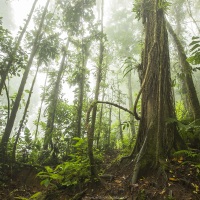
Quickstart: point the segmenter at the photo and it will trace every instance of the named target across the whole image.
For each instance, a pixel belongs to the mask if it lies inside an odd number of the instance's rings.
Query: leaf
[[[23,90],[27,93],[30,93],[30,90]]]
[[[178,159],[178,161],[176,162],[181,163],[182,163],[184,159],[182,156]]]
[[[159,194],[161,195],[165,193],[166,191],[164,188]]]
[[[24,200],[30,200],[28,199],[20,196],[18,197],[14,197],[15,199]]]
[[[52,179],[57,180],[62,180],[63,178],[64,177],[58,174],[53,174],[49,177]]]
[[[44,187],[48,187],[50,183],[50,180],[48,179],[44,179],[43,182],[42,180],[40,184],[46,186]]]
[[[189,50],[192,52],[198,48],[200,47],[200,46],[199,42],[198,44],[196,44]]]
[[[197,184],[191,183],[191,184],[195,189],[196,192],[199,192],[199,186]]]
[[[53,169],[49,166],[45,166],[45,168],[48,173],[52,173],[53,171]]]
[[[169,180],[175,182],[179,181],[179,179],[174,177],[170,177],[172,178],[169,178]]]
[[[199,43],[200,41],[196,40],[194,42],[194,40],[188,45],[191,46],[192,46]]]
[[[198,36],[194,36],[193,35],[192,40],[199,39],[200,37]]]
[[[32,199],[38,199],[38,197],[41,197],[42,193],[43,192],[38,192],[36,193],[29,198]]]
[[[121,182],[122,181],[118,180],[113,181],[118,184],[121,184]]]

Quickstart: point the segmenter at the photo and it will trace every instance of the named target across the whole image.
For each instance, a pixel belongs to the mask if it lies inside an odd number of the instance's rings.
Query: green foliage
[[[136,0],[134,4],[133,3],[133,7],[132,11],[136,13],[136,19],[140,20],[142,17],[142,16],[144,17],[146,11],[153,11],[153,5],[151,1],[148,1]],[[158,8],[159,12],[161,10],[165,12],[167,12],[168,11],[170,6],[171,6],[171,3],[167,1],[163,0],[159,0],[158,3]]]
[[[178,121],[183,120],[187,119],[189,113],[188,112],[185,108],[183,102],[184,101],[179,101],[177,102],[176,103],[176,109],[175,107],[176,111],[177,120],[180,120]]]
[[[15,53],[14,52],[16,48],[15,45],[16,45],[14,40],[12,37],[10,32],[6,29],[5,30],[2,24],[2,19],[0,16],[0,74],[3,74],[4,71],[7,70],[7,65],[12,59],[12,64],[8,70],[10,74],[16,76],[20,76],[20,73],[23,68],[25,68],[27,60],[27,55],[20,46]]]
[[[160,0],[158,2],[158,7],[159,11],[160,9],[164,11],[165,12],[166,12],[171,8],[169,8],[171,5],[171,3],[167,1],[163,0],[162,1]]]
[[[184,150],[176,151],[173,155],[176,157],[183,157],[187,159],[187,160],[191,160],[195,161],[200,162],[200,153],[190,149],[188,150]]]
[[[123,74],[124,74],[123,78],[124,77],[130,72],[134,69],[135,69],[134,65],[137,64],[136,58],[135,60],[133,57],[127,57],[126,59],[125,57],[124,63],[122,67],[124,67]]]
[[[136,15],[136,17],[135,18],[139,20],[141,19],[141,14],[142,16],[141,12],[142,4],[142,0],[136,0],[134,4],[133,5],[133,9],[132,10]]]
[[[90,175],[89,160],[87,156],[87,144],[86,139],[74,138],[75,144],[73,145],[74,149],[74,153],[69,155],[70,159],[69,161],[63,163],[58,165],[54,168],[49,167],[51,166],[46,166],[44,171],[38,173],[37,176],[41,178],[42,179],[41,184],[47,187],[59,188],[65,186],[65,187],[72,186],[80,185],[86,183],[90,181]],[[97,158],[101,160],[101,157]]]
[[[42,192],[38,192],[34,194],[29,198],[21,197],[22,196],[19,197],[15,197],[15,199],[24,200],[41,200],[42,196]]]
[[[186,60],[189,62],[194,65],[196,65],[200,64],[200,37],[192,37],[192,41],[193,40],[190,44],[191,49],[190,47],[191,56]],[[197,69],[199,70],[200,68],[196,68],[193,70]]]
[[[198,120],[194,121],[190,123],[187,121],[182,122],[176,119],[172,118],[171,118],[167,120],[167,123],[176,123],[179,129],[179,131],[183,139],[189,147],[197,149],[200,149],[200,124],[199,126],[200,121]]]

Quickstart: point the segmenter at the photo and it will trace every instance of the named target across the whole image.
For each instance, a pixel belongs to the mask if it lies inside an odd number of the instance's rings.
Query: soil
[[[26,165],[17,166],[15,170],[10,168],[5,172],[0,172],[0,200],[12,200],[17,199],[26,200],[31,198],[29,197],[38,192],[40,192],[38,196],[35,200],[75,200],[79,199],[90,200],[124,199],[129,200],[181,200],[200,200],[200,168],[189,162],[184,161],[182,158],[168,161],[161,173],[158,171],[147,177],[140,179],[137,184],[130,184],[133,170],[133,161],[124,161],[120,164],[119,160],[114,162],[114,160],[120,152],[116,151],[114,152],[109,152],[106,156],[103,165],[106,169],[103,175],[101,175],[101,182],[86,185],[80,188],[60,188],[58,191],[50,188],[48,190],[40,185],[40,181],[36,176],[39,170],[34,167]]]

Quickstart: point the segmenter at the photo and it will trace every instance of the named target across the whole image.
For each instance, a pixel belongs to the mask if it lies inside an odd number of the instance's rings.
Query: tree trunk
[[[128,77],[128,92],[129,98],[128,96],[129,102],[129,110],[133,110],[133,97],[132,82],[132,76],[131,72],[129,72]],[[135,127],[134,116],[132,115],[130,115],[130,123],[131,133],[131,137],[133,138],[135,134]]]
[[[141,94],[142,94],[141,111],[141,117],[138,135],[134,151],[134,155],[136,155],[134,168],[133,172],[132,183],[136,183],[141,176],[147,175],[153,171],[158,169],[170,154],[172,149],[177,147],[180,138],[177,131],[176,125],[173,123],[167,123],[168,118],[175,118],[174,100],[171,85],[169,51],[168,42],[168,38],[164,16],[164,12],[162,6],[163,0],[158,1],[154,0],[149,1],[143,0],[143,5],[145,9],[142,12],[142,19],[145,30],[145,42],[142,62],[142,67],[144,71]]]
[[[124,143],[123,132],[122,128],[121,115],[121,111],[119,108],[118,114],[119,128],[119,132],[120,138],[122,145],[123,150],[124,148]]]
[[[175,33],[172,28],[170,24],[167,21],[167,27],[169,32],[172,36],[176,45],[178,52],[179,57],[180,59],[180,63],[182,67],[183,75],[184,73],[184,78],[186,85],[189,101],[190,105],[193,115],[193,119],[195,120],[200,119],[200,106],[198,98],[194,84],[192,76],[192,69],[191,65],[187,62],[187,58],[182,45],[180,41]]]
[[[88,52],[84,52],[83,50],[82,55],[82,62],[81,75],[79,82],[79,94],[78,105],[77,114],[78,112],[77,121],[77,132],[76,137],[77,137],[81,138],[82,132],[82,122],[83,106],[84,100],[85,88],[86,72],[86,67],[88,58],[87,53],[88,55]]]
[[[3,87],[9,71],[11,66],[12,66],[14,59],[15,56],[23,37],[25,33],[31,19],[36,5],[38,0],[35,0],[33,4],[27,20],[26,21],[26,22],[17,40],[11,56],[4,72],[3,72],[1,76],[0,87],[0,95],[1,95]]]
[[[14,162],[16,161],[16,157],[15,157],[17,145],[21,132],[22,129],[24,125],[24,122],[26,118],[30,102],[33,90],[37,76],[38,71],[40,66],[40,64],[38,64],[36,72],[33,80],[32,83],[29,93],[27,101],[25,107],[22,119],[20,122],[19,128],[17,133],[13,147],[12,154],[12,161]]]
[[[91,125],[91,129],[90,130],[87,134],[88,138],[88,152],[90,163],[90,167],[92,182],[96,176],[97,178],[98,176],[98,175],[96,171],[94,158],[93,151],[93,145],[95,126],[97,109],[97,105],[95,105],[92,111]],[[100,85],[102,78],[103,60],[104,47],[103,36],[103,18],[104,0],[102,0],[101,11],[101,33],[100,44],[100,48],[99,61],[97,71],[97,76],[95,90],[95,95],[94,100],[97,101],[98,101],[100,89]]]
[[[99,145],[100,141],[99,143],[100,140],[100,137],[102,129],[102,125],[103,111],[103,105],[102,103],[99,115],[99,125],[97,135],[97,148],[100,148],[100,143]],[[102,101],[104,101],[105,95],[105,88],[103,88]]]
[[[43,150],[47,150],[49,145],[51,145],[51,149],[52,147],[52,135],[54,127],[55,118],[56,112],[57,103],[59,95],[59,90],[61,79],[64,69],[65,66],[66,50],[64,50],[62,59],[56,80],[55,84],[53,87],[53,89],[51,95],[51,100],[50,104],[48,108],[48,113],[47,122],[44,139]],[[67,46],[68,49],[69,42],[69,40],[66,46]]]
[[[112,107],[110,104],[109,109],[109,122],[108,126],[109,126],[107,137],[106,149],[108,149],[113,145],[110,144],[111,132],[112,118]]]
[[[38,44],[40,35],[42,31],[43,25],[47,11],[48,6],[50,2],[50,0],[48,0],[46,3],[45,9],[44,9],[40,23],[36,36],[34,41],[32,50],[26,67],[22,78],[18,92],[12,109],[10,117],[6,125],[5,131],[3,134],[0,146],[1,152],[0,152],[1,154],[2,162],[6,162],[7,156],[6,154],[8,141],[13,127],[16,116],[19,106],[24,89],[29,73],[34,57],[37,51]]]
[[[35,137],[35,141],[36,141],[38,133],[40,119],[41,117],[42,107],[45,99],[46,91],[47,80],[48,76],[49,68],[48,68],[45,80],[44,86],[44,90],[42,96],[41,102],[38,113],[37,121],[36,126]]]

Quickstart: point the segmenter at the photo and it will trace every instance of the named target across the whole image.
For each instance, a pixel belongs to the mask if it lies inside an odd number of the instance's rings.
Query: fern
[[[173,154],[175,156],[173,157],[181,158],[179,157],[184,157],[186,160],[191,161],[200,162],[200,153],[193,151],[195,150],[188,149],[190,150],[182,150],[178,151]]]
[[[194,65],[196,65],[200,64],[200,37],[192,37],[192,42],[190,44],[191,49],[190,47],[191,56],[186,60],[189,62]],[[196,68],[194,69],[198,69],[200,68]]]

